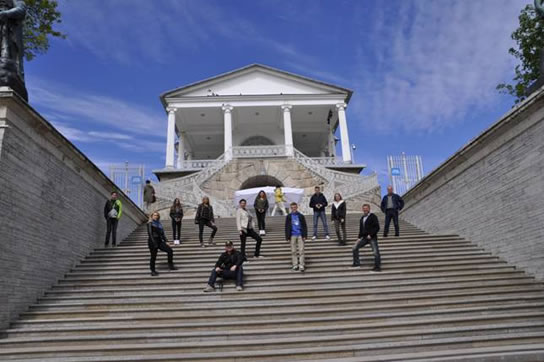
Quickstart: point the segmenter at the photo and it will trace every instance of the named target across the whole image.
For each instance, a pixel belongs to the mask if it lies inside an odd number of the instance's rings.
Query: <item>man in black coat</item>
[[[360,220],[360,228],[358,238],[356,244],[352,247],[353,255],[353,268],[360,268],[359,249],[370,243],[374,257],[374,266],[373,271],[377,272],[381,271],[381,258],[378,245],[378,233],[380,229],[379,222],[377,216],[370,212],[370,204],[364,204],[362,208],[363,212],[363,215]]]
[[[317,239],[318,221],[321,219],[325,233],[326,240],[330,240],[329,232],[327,223],[325,210],[328,204],[327,200],[323,193],[321,193],[320,187],[316,185],[315,189],[315,193],[311,196],[310,200],[309,207],[313,209],[313,235],[312,240]]]
[[[239,251],[235,250],[232,241],[227,241],[225,244],[225,251],[221,254],[212,271],[207,285],[203,292],[210,292],[215,290],[215,283],[218,276],[222,276],[225,279],[232,279],[236,280],[236,291],[243,291],[243,269],[242,265],[244,261],[244,257]]]
[[[393,219],[395,230],[395,236],[399,236],[399,225],[398,218],[399,212],[404,206],[404,202],[402,198],[397,194],[393,193],[393,189],[392,186],[388,186],[387,189],[388,193],[384,196],[381,202],[381,210],[385,215],[384,237],[387,237],[389,231],[389,227],[391,219]]]

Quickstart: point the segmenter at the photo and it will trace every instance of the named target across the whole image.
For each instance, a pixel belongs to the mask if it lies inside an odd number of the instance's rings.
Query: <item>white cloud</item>
[[[120,139],[126,139],[130,137],[125,133],[163,137],[166,133],[166,116],[160,112],[156,112],[138,105],[110,97],[75,90],[67,86],[49,81],[34,78],[26,84],[31,95],[31,103],[45,114],[52,114],[55,119],[60,119],[65,123],[69,122],[71,127],[84,123],[93,123],[107,126],[118,131],[123,131],[124,134],[109,131],[107,135],[94,132],[96,136]],[[94,137],[90,133],[88,137]]]
[[[497,0],[498,1],[476,0],[472,1],[427,1],[397,2],[397,8],[384,8],[376,15],[372,33],[360,35],[364,45],[359,45],[359,76],[353,105],[358,118],[365,119],[365,125],[379,130],[388,131],[395,129],[435,131],[454,124],[472,111],[494,106],[499,98],[494,86],[506,79],[512,71],[513,61],[507,52],[511,44],[510,34],[517,26],[517,14],[527,1]],[[369,45],[374,50],[368,55]]]

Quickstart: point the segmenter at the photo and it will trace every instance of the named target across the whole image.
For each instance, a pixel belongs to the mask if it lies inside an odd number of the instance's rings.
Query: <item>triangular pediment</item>
[[[289,95],[304,95],[343,94],[350,95],[351,91],[347,89],[276,69],[269,67],[255,64],[237,70],[169,91],[162,95],[162,98],[199,97],[208,96],[227,96],[250,95],[276,95],[280,94]]]

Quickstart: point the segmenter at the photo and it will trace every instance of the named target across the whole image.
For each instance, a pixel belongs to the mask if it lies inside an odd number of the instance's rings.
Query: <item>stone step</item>
[[[145,356],[165,354],[169,355],[176,354],[176,359],[181,360],[207,359],[212,360],[222,359],[228,351],[228,357],[237,360],[274,360],[296,357],[314,358],[333,357],[347,357],[339,352],[348,350],[348,357],[364,353],[365,356],[376,356],[389,353],[425,352],[429,350],[444,349],[450,350],[469,347],[476,344],[481,347],[492,347],[504,345],[506,342],[516,344],[529,343],[544,344],[544,331],[518,333],[514,335],[507,333],[490,334],[481,336],[465,336],[412,340],[392,342],[375,342],[365,343],[361,342],[363,334],[355,334],[336,336],[315,336],[308,338],[303,337],[262,339],[257,341],[251,340],[235,341],[216,341],[213,346],[213,352],[207,352],[210,348],[209,343],[190,342],[182,343],[158,343],[115,345],[110,344],[96,345],[81,345],[73,347],[52,347],[9,349],[1,350],[0,354],[8,360],[24,357],[32,357],[39,353],[40,357],[68,357],[75,361],[74,357],[85,357],[96,356],[102,358],[106,355],[114,357],[126,357],[128,353]]]

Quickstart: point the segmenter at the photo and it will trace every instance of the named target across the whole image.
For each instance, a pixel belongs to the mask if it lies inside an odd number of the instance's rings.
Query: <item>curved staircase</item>
[[[368,246],[361,250],[363,269],[351,270],[351,246],[338,246],[334,240],[306,241],[306,273],[290,271],[290,245],[283,240],[283,217],[267,217],[268,233],[263,242],[262,253],[265,259],[251,259],[244,266],[246,278],[244,292],[236,292],[232,283],[227,281],[223,290],[207,294],[202,292],[212,267],[222,249],[222,242],[229,238],[239,245],[234,219],[218,218],[217,247],[199,248],[197,230],[192,220],[185,220],[182,229],[182,245],[173,246],[177,271],[168,271],[165,254],[160,251],[157,261],[158,277],[150,277],[145,227],[141,227],[114,249],[96,249],[14,322],[0,341],[0,360],[51,361],[249,361],[261,360],[410,361],[544,361],[544,286],[529,276],[456,235],[430,235],[401,221],[401,237],[380,238],[383,272],[372,273],[371,253]],[[348,244],[352,244],[357,234],[359,214],[348,216]],[[254,244],[251,238],[248,242],[249,256],[253,250]],[[165,224],[169,238],[171,234],[168,219]]]

